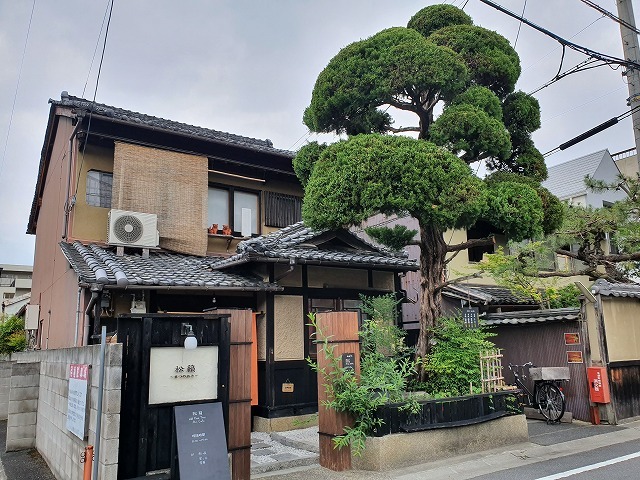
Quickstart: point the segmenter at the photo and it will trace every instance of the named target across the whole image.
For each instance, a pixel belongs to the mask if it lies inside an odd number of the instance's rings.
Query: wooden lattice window
[[[265,222],[266,226],[282,228],[301,221],[302,197],[272,192],[264,192]]]

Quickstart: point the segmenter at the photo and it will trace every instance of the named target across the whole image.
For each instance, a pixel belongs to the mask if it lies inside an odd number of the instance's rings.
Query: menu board
[[[220,402],[178,406],[174,406],[179,474],[181,479],[190,480],[216,480],[221,479],[230,480],[230,473],[222,407]]]

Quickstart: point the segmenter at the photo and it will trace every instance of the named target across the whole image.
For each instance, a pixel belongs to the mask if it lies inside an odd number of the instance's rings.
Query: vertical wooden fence
[[[482,393],[489,393],[502,390],[504,386],[504,381],[502,361],[503,354],[502,356],[500,349],[481,351],[480,357],[482,388]]]
[[[348,446],[341,449],[334,448],[333,438],[344,433],[344,427],[353,425],[352,420],[346,413],[339,413],[324,406],[324,402],[329,399],[325,386],[326,381],[320,372],[325,369],[328,373],[333,366],[322,350],[321,342],[326,338],[333,351],[333,357],[341,359],[341,367],[352,366],[359,375],[360,363],[358,328],[358,316],[356,312],[328,312],[317,314],[318,334],[318,344],[317,359],[319,368],[318,379],[318,397],[320,465],[331,470],[340,471],[351,469],[351,451]]]

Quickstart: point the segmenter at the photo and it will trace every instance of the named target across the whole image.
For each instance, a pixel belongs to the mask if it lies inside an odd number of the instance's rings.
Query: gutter
[[[260,287],[229,287],[181,285],[129,285],[125,287],[118,286],[118,285],[111,284],[109,285],[100,285],[101,289],[126,291],[131,290],[158,290],[191,291],[235,291],[250,292],[273,291],[282,291],[283,287],[278,286],[274,287],[268,287],[264,288]],[[90,287],[93,288],[96,284],[79,283],[80,286],[86,288]]]

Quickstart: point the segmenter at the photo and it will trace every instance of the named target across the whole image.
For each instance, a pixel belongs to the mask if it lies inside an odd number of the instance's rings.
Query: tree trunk
[[[417,345],[416,356],[419,359],[423,358],[429,353],[435,320],[442,315],[442,296],[440,287],[445,280],[445,263],[447,248],[442,232],[436,227],[420,224],[420,263],[421,281],[420,314],[420,328]],[[420,379],[424,381],[424,370],[420,367],[418,373]]]

